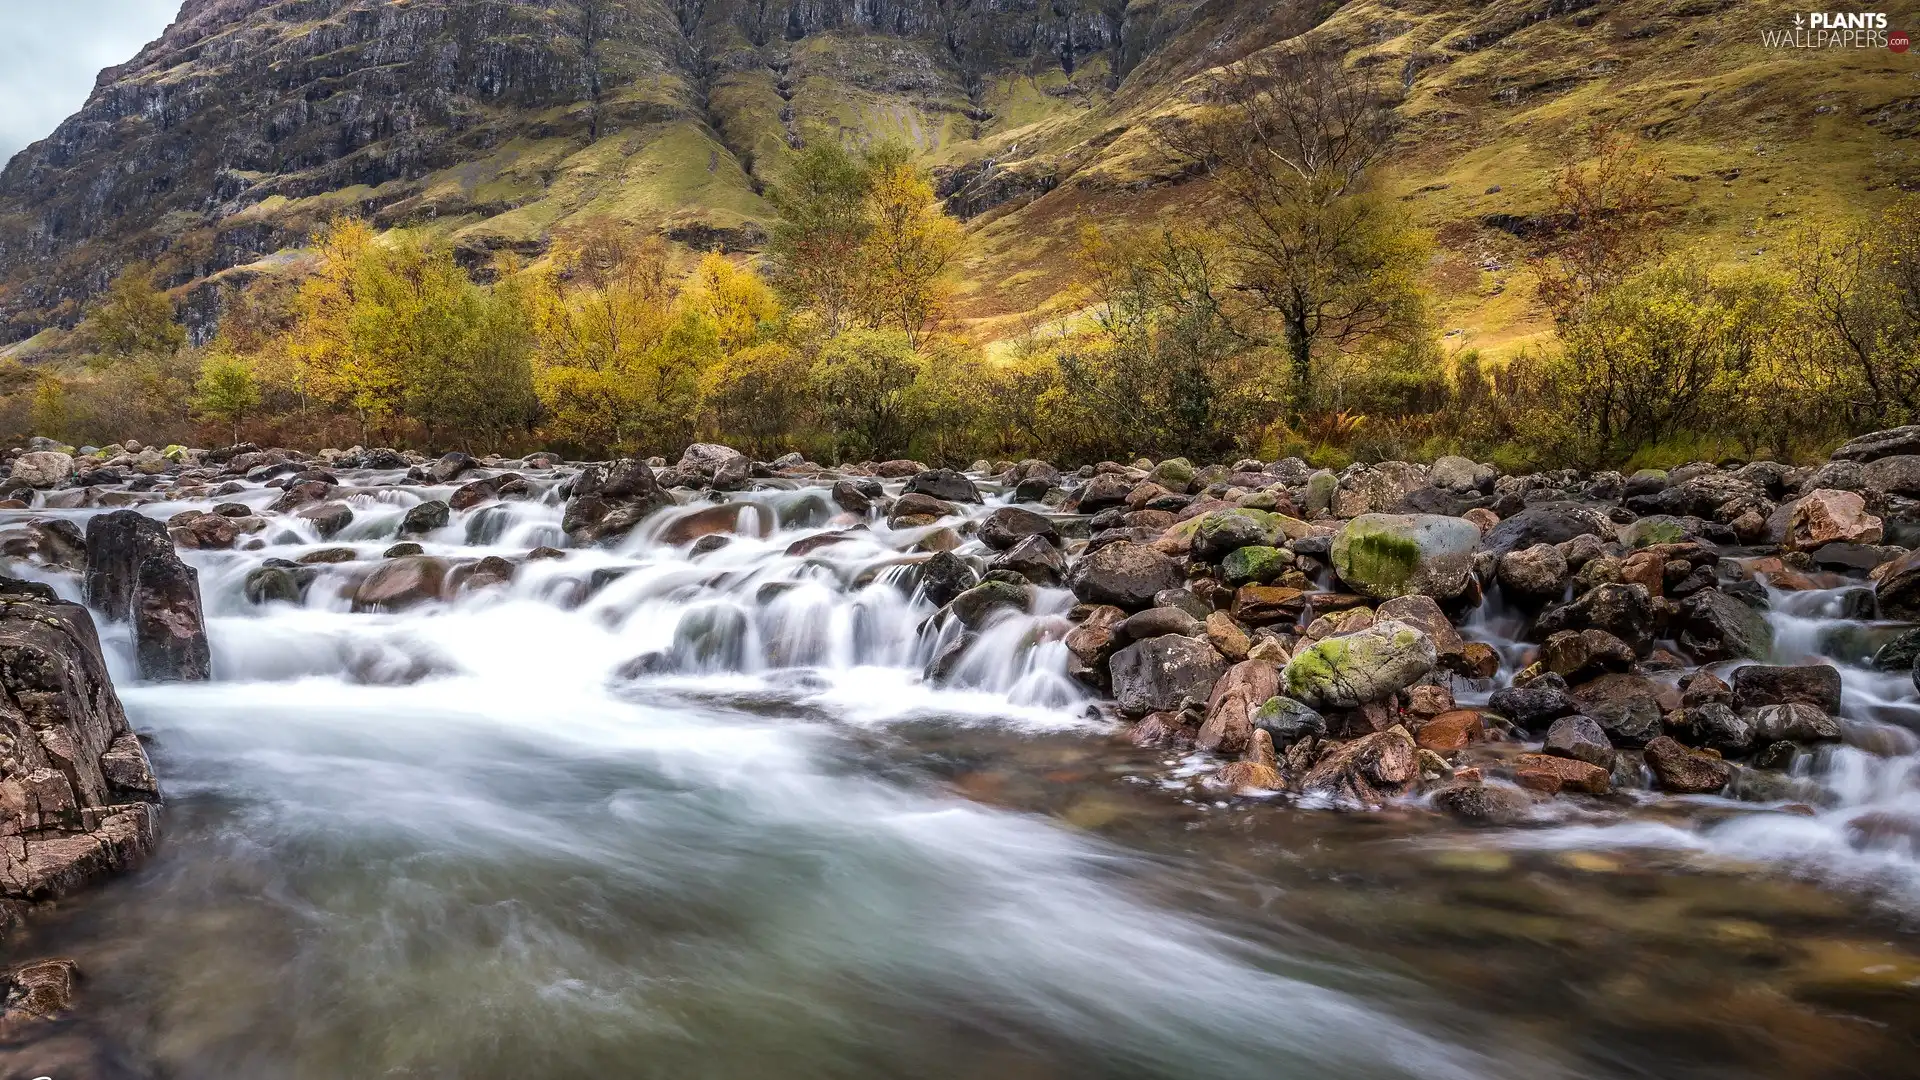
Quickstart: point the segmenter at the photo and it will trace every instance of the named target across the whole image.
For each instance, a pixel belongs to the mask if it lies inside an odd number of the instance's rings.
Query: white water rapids
[[[799,556],[788,545],[845,523],[822,489],[748,491],[738,536],[704,555],[655,539],[688,508],[663,514],[619,546],[521,562],[513,582],[396,613],[355,613],[341,592],[354,564],[323,566],[302,604],[249,604],[242,582],[260,562],[345,545],[377,561],[410,505],[453,488],[404,484],[356,489],[354,524],[327,542],[296,518],[274,517],[259,551],[182,552],[201,572],[215,681],[143,686],[133,676],[125,627],[102,627],[118,686],[170,800],[162,850],[148,867],[90,900],[48,934],[88,970],[113,1075],[184,1077],[684,1078],[1517,1077],[1639,1074],[1607,1055],[1553,1044],[1491,999],[1465,1003],[1367,943],[1325,941],[1290,918],[1291,888],[1220,860],[1230,837],[1189,848],[1170,824],[1153,844],[1129,845],[1047,815],[966,798],[947,780],[1009,746],[1104,745],[1105,728],[1064,673],[1064,591],[1040,591],[1039,613],[989,626],[946,690],[919,678],[937,644],[916,633],[933,606],[895,586],[918,531],[872,530]],[[1920,815],[1914,772],[1915,705],[1886,679],[1849,669],[1848,705],[1878,712],[1879,747],[1830,750],[1816,767],[1837,799],[1812,817],[1752,813],[1704,824],[1593,816],[1466,842],[1524,847],[1676,847],[1772,861],[1838,881],[1920,884],[1913,851],[1850,845],[1846,823],[1869,809]],[[559,503],[548,498],[468,509],[422,540],[428,554],[519,557],[562,541]],[[1086,785],[1167,795],[1094,757]],[[669,670],[627,678],[622,667],[644,654],[667,655]],[[262,487],[225,499],[264,508],[279,492]],[[209,503],[154,502],[140,509],[159,518]],[[76,598],[73,578],[15,568]],[[343,476],[350,486],[399,476]]]

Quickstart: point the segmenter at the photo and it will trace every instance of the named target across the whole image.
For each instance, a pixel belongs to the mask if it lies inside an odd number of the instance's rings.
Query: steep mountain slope
[[[1516,250],[1556,165],[1580,152],[1581,133],[1597,120],[1645,133],[1670,163],[1673,219],[1733,258],[1752,252],[1772,229],[1813,214],[1854,211],[1920,181],[1908,138],[1920,123],[1920,59],[1883,50],[1767,50],[1760,30],[1790,23],[1789,8],[1719,0],[1352,0],[1339,6],[1228,0],[188,0],[176,23],[128,64],[104,72],[86,107],[0,172],[0,342],[75,320],[81,303],[129,259],[148,258],[188,300],[197,330],[210,326],[215,284],[282,266],[315,224],[343,211],[446,235],[478,266],[497,250],[536,254],[556,230],[610,217],[655,228],[689,247],[754,250],[770,212],[760,193],[792,147],[817,139],[903,138],[941,175],[941,190],[972,234],[957,312],[988,336],[1006,336],[1064,309],[1078,227],[1191,222],[1207,214],[1203,193],[1156,149],[1146,122],[1185,106],[1207,71],[1313,26],[1405,89],[1407,127],[1391,169],[1412,216],[1442,241],[1433,277],[1454,340],[1499,348],[1533,331]],[[1893,26],[1920,25],[1911,3],[1891,12]]]

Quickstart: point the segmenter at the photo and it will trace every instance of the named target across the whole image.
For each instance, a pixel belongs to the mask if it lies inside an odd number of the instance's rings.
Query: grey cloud
[[[99,70],[131,59],[143,45],[157,37],[177,11],[181,0],[0,0],[0,163],[23,147],[45,136],[83,104]]]

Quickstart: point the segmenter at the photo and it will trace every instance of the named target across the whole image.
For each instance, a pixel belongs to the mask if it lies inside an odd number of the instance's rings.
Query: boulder
[[[1800,743],[1832,742],[1840,739],[1841,731],[1837,720],[1817,706],[1803,703],[1787,703],[1761,707],[1751,713],[1754,741],[1762,743],[1784,741]]]
[[[442,598],[447,590],[447,580],[452,564],[445,558],[421,555],[399,557],[382,562],[356,586],[352,600],[353,610],[358,612],[403,610]]]
[[[1830,714],[1839,714],[1842,695],[1842,679],[1838,668],[1827,664],[1772,666],[1755,664],[1743,666],[1734,671],[1732,680],[1733,706],[1742,711],[1773,705],[1806,704]]]
[[[1920,455],[1920,425],[1909,425],[1862,435],[1842,445],[1830,455],[1833,460],[1867,462],[1894,455]]]
[[[927,600],[937,606],[944,607],[978,580],[978,575],[966,560],[948,550],[935,553],[919,566],[916,584]]]
[[[132,868],[152,850],[158,827],[158,787],[143,748],[129,726],[103,660],[95,627],[86,609],[20,585],[0,583],[0,727],[7,750],[0,763],[0,897],[15,916],[28,904],[58,899],[108,875]]]
[[[1510,551],[1498,557],[1496,565],[1496,579],[1504,593],[1523,601],[1557,600],[1565,594],[1570,571],[1568,561],[1557,547],[1543,543]]]
[[[1591,629],[1603,631],[1624,642],[1637,655],[1646,655],[1656,637],[1652,599],[1645,587],[1638,584],[1609,583],[1595,586],[1571,601],[1548,610],[1535,623],[1535,634],[1550,637],[1559,632]]]
[[[439,500],[430,500],[411,506],[403,516],[399,531],[402,536],[418,536],[446,526],[451,521],[451,508],[449,503]]]
[[[1232,552],[1251,546],[1275,547],[1293,535],[1305,535],[1309,528],[1306,524],[1277,513],[1250,508],[1238,507],[1208,513],[1192,519],[1191,530],[1191,556],[1202,562],[1219,563]]]
[[[1207,614],[1204,621],[1204,631],[1208,639],[1222,655],[1231,661],[1245,660],[1248,656],[1253,644],[1245,629],[1239,625],[1229,612],[1216,610]]]
[[[1452,753],[1486,741],[1487,735],[1484,719],[1479,711],[1471,709],[1457,709],[1440,713],[1419,726],[1415,732],[1416,742],[1420,748],[1443,754]]]
[[[1433,792],[1432,801],[1434,807],[1454,817],[1473,824],[1500,826],[1515,824],[1527,818],[1531,804],[1526,794],[1520,789],[1498,784],[1469,782],[1449,784]]]
[[[1234,591],[1231,612],[1236,620],[1250,626],[1263,626],[1277,624],[1293,624],[1305,610],[1307,599],[1304,590],[1283,586],[1244,585]]]
[[[1611,789],[1611,775],[1607,769],[1583,760],[1546,754],[1522,754],[1514,760],[1514,780],[1523,788],[1551,795],[1566,791],[1596,795],[1607,794]]]
[[[1547,755],[1578,760],[1608,770],[1612,768],[1615,751],[1604,730],[1590,717],[1574,715],[1556,719],[1548,729],[1543,748]]]
[[[1663,790],[1679,794],[1708,794],[1720,791],[1733,777],[1733,767],[1719,757],[1689,749],[1670,737],[1660,736],[1647,743],[1644,753],[1647,763],[1654,775],[1656,786]]]
[[[87,569],[84,592],[89,605],[110,621],[126,621],[131,615],[136,570],[141,559],[150,551],[171,550],[171,541],[164,525],[131,509],[125,509],[97,515],[89,520],[86,533]]]
[[[74,460],[71,455],[57,450],[38,450],[26,452],[13,461],[10,479],[37,489],[50,489],[66,481],[74,472]]]
[[[1617,745],[1640,746],[1660,734],[1663,711],[1660,700],[1662,687],[1644,676],[1628,673],[1609,673],[1588,681],[1573,690],[1574,699],[1579,702],[1581,713],[1593,719]]]
[[[1205,625],[1190,612],[1176,606],[1154,606],[1129,616],[1118,627],[1119,634],[1126,640],[1139,640],[1169,634],[1197,637],[1205,634]]]
[[[1069,653],[1068,673],[1081,682],[1104,692],[1110,685],[1109,661],[1116,649],[1125,643],[1118,636],[1117,627],[1127,614],[1120,609],[1109,605],[1096,605],[1088,611],[1083,621],[1065,634],[1064,643]]]
[[[997,551],[1005,551],[1030,538],[1036,538],[1055,543],[1060,539],[1050,518],[1016,506],[1005,506],[996,509],[980,522],[977,536],[990,548]]]
[[[479,464],[468,454],[457,450],[444,455],[426,468],[425,474],[428,481],[435,484],[448,484],[467,472],[480,468]]]
[[[1578,714],[1581,705],[1561,687],[1535,685],[1524,687],[1506,687],[1494,692],[1489,698],[1488,707],[1493,711],[1511,720],[1524,731],[1550,730],[1549,725],[1561,718]]]
[[[1433,486],[1459,492],[1479,491],[1489,488],[1499,473],[1493,467],[1476,463],[1470,459],[1456,455],[1446,455],[1435,460],[1428,470],[1427,479]]]
[[[1332,565],[1341,580],[1357,592],[1379,600],[1416,594],[1448,600],[1466,591],[1471,577],[1474,551],[1482,539],[1478,528],[1464,519],[1434,515],[1366,514],[1347,523],[1335,538],[1330,553]]]
[[[684,476],[697,477],[713,490],[730,491],[746,487],[751,473],[751,461],[745,454],[724,445],[709,443],[695,443],[686,448],[674,469]]]
[[[1881,618],[1892,620],[1920,621],[1920,547],[1876,569],[1872,574],[1876,607]]]
[[[1393,620],[1409,624],[1424,632],[1433,642],[1440,663],[1451,668],[1458,665],[1464,654],[1465,642],[1436,601],[1425,595],[1414,594],[1386,601],[1374,609],[1375,622]]]
[[[1745,753],[1754,742],[1754,725],[1726,704],[1718,701],[1706,701],[1685,706],[1679,714],[1679,721],[1676,725],[1671,714],[1668,719],[1669,734],[1679,734],[1688,745],[1711,748],[1723,754]]]
[[[1482,549],[1498,555],[1539,544],[1558,545],[1583,534],[1610,538],[1614,531],[1614,524],[1602,511],[1589,506],[1571,502],[1544,502],[1531,505],[1504,519],[1489,532],[1480,543]]]
[[[1024,613],[1032,602],[1032,592],[1030,588],[998,580],[987,580],[956,595],[946,609],[970,630],[979,631],[1002,615]]]
[[[1790,550],[1812,550],[1836,541],[1865,544],[1879,544],[1883,536],[1883,524],[1881,519],[1867,512],[1864,498],[1852,492],[1818,488],[1793,503],[1783,543]]]
[[[1259,660],[1248,660],[1232,665],[1215,684],[1208,702],[1206,718],[1196,737],[1196,746],[1200,749],[1222,754],[1238,754],[1247,748],[1255,730],[1254,716],[1279,690],[1279,669],[1276,665]]]
[[[1297,784],[1301,793],[1328,798],[1343,806],[1374,807],[1405,791],[1419,776],[1419,753],[1413,737],[1401,726],[1328,747]]]
[[[1236,549],[1220,560],[1220,574],[1227,584],[1234,586],[1249,584],[1269,584],[1293,567],[1293,555],[1284,549],[1265,545],[1251,545]]]
[[[332,501],[305,508],[298,512],[297,517],[311,522],[317,535],[323,538],[329,538],[336,535],[352,522],[354,515],[352,509],[344,502]]]
[[[840,480],[833,483],[830,490],[830,497],[836,506],[845,511],[860,517],[865,517],[870,513],[873,502],[871,497],[850,481]]]
[[[1877,458],[1863,467],[1863,478],[1866,490],[1880,496],[1900,496],[1913,497],[1920,496],[1920,455],[1899,455]]]
[[[934,524],[942,518],[957,515],[959,509],[952,504],[921,493],[908,493],[895,500],[889,509],[888,522],[892,528],[916,528]]]
[[[593,544],[623,536],[655,511],[674,504],[673,498],[659,484],[651,468],[642,461],[630,458],[617,461],[606,466],[588,465],[574,480],[562,520],[562,529],[578,543]]]
[[[1275,750],[1268,732],[1255,730],[1252,734],[1245,753],[1241,760],[1227,764],[1207,781],[1208,786],[1243,795],[1254,795],[1283,790],[1285,785],[1284,778],[1278,768]]]
[[[1129,476],[1113,473],[1101,473],[1092,477],[1079,490],[1073,503],[1079,513],[1090,514],[1124,504],[1135,483]]]
[[[191,516],[182,520],[180,514],[169,520],[169,537],[177,547],[191,549],[226,549],[232,547],[240,534],[239,519],[213,514],[190,512]]]
[[[1255,728],[1268,732],[1276,745],[1283,748],[1305,739],[1323,736],[1327,731],[1327,722],[1320,713],[1290,697],[1276,696],[1268,699],[1253,714],[1252,723]]]
[[[970,478],[954,469],[928,469],[916,474],[908,480],[903,489],[904,493],[925,495],[938,500],[954,503],[978,503],[982,501],[979,492]]]
[[[1114,696],[1122,714],[1138,717],[1155,711],[1175,711],[1210,700],[1212,689],[1227,668],[1224,660],[1205,640],[1177,635],[1165,635],[1132,643],[1112,655],[1108,666]]]
[[[1150,546],[1126,541],[1108,544],[1074,562],[1068,574],[1068,584],[1078,598],[1087,603],[1110,604],[1132,612],[1152,605],[1156,593],[1164,589],[1176,588],[1184,582],[1184,575],[1175,560]]]
[[[1771,652],[1773,641],[1772,628],[1762,614],[1746,603],[1717,588],[1707,588],[1687,597],[1681,602],[1677,620],[1680,628],[1675,638],[1695,659],[1705,662],[1733,659],[1763,659]]]
[[[1578,631],[1559,631],[1549,636],[1542,647],[1542,660],[1547,669],[1570,680],[1575,680],[1585,675],[1607,670],[1623,671],[1633,667],[1635,654],[1632,648],[1615,636],[1604,631],[1590,628]]]
[[[1408,623],[1386,621],[1352,634],[1319,641],[1298,651],[1284,671],[1283,684],[1288,695],[1316,709],[1350,709],[1386,699],[1431,672],[1438,659],[1430,636]]]
[[[1041,536],[1028,536],[994,558],[989,565],[989,570],[1007,570],[1019,574],[1035,584],[1051,587],[1059,586],[1065,577],[1067,566],[1065,557],[1057,545]]]
[[[1920,626],[1902,632],[1881,646],[1875,653],[1870,663],[1873,670],[1885,672],[1904,672],[1915,667],[1920,661]]]
[[[163,549],[151,549],[141,557],[135,569],[130,613],[137,666],[140,677],[150,681],[204,681],[211,677],[210,652],[196,570],[182,562],[170,544]]]
[[[1387,461],[1374,464],[1353,464],[1341,472],[1332,500],[1332,510],[1335,517],[1349,518],[1392,510],[1414,491],[1427,485],[1427,468],[1421,465],[1395,461]]]

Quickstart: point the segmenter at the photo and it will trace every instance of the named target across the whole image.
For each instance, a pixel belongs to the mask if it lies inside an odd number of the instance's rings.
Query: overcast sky
[[[180,7],[180,0],[0,0],[0,164],[26,145],[48,135],[59,122],[77,110],[85,100],[100,69],[130,60],[144,44],[157,37]]]

